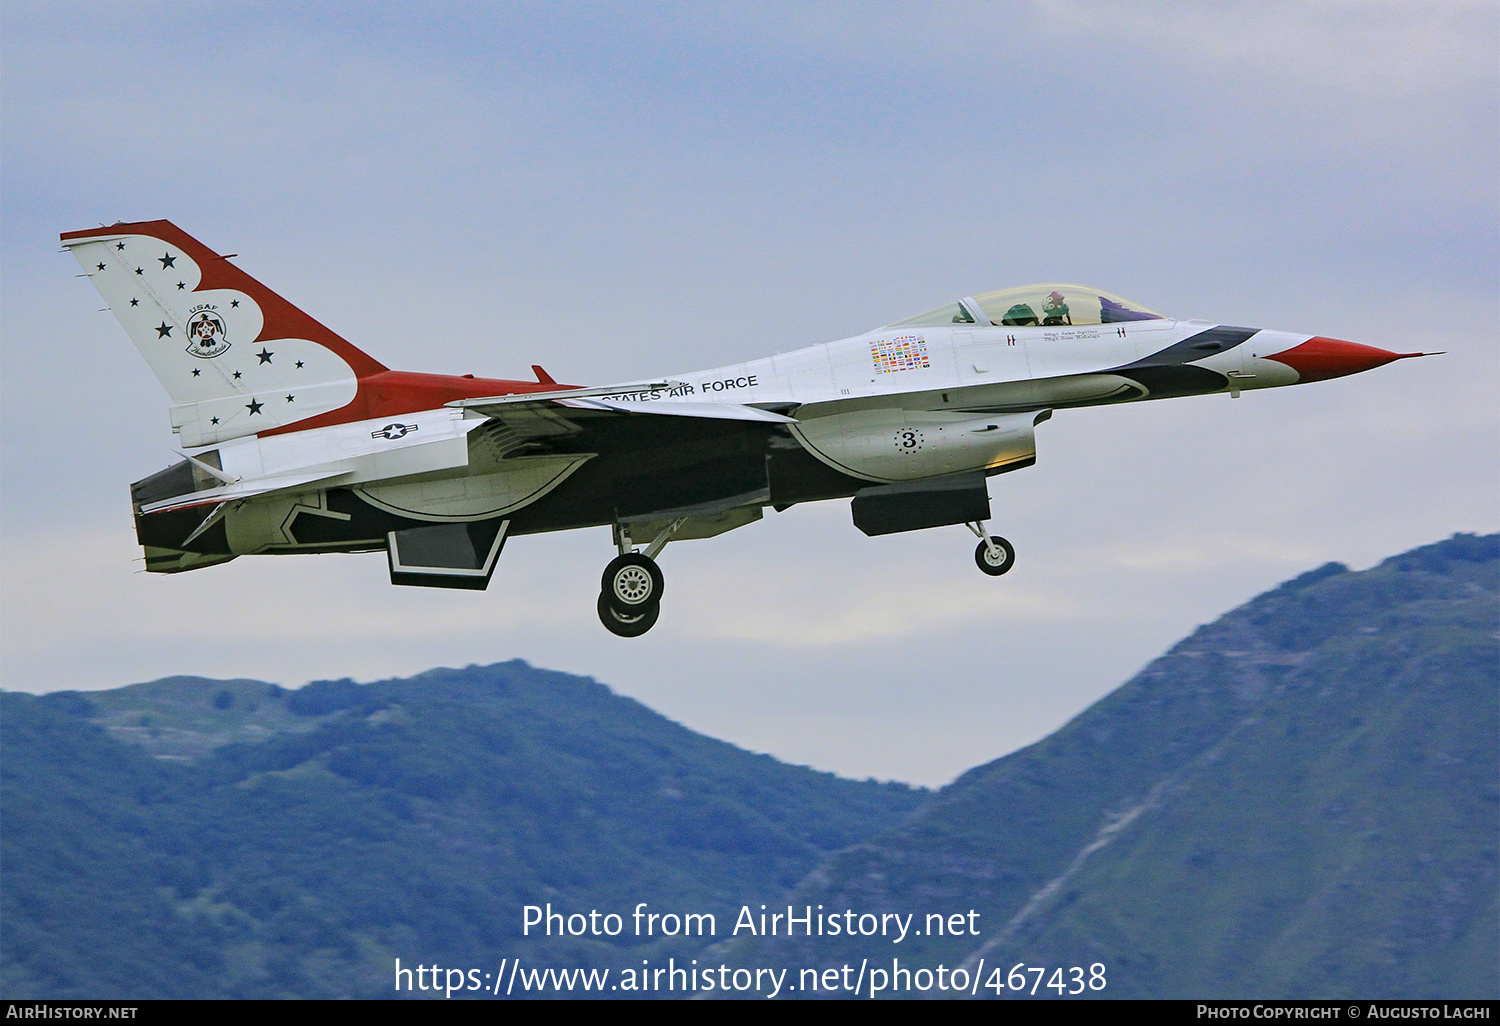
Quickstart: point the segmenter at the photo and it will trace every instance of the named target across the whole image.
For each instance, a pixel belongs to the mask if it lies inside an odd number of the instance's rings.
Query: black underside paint
[[[697,421],[687,418],[642,415],[578,420],[582,431],[528,449],[527,454],[597,453],[542,499],[503,517],[511,520],[508,536],[612,524],[622,517],[705,503],[767,489],[769,480],[767,458],[774,448],[782,456],[798,445],[780,425],[732,421]],[[385,547],[388,532],[429,526],[430,522],[399,516],[371,506],[349,489],[331,489],[326,492],[325,509],[343,517],[329,517],[314,509],[299,509],[287,528],[299,551]],[[795,473],[795,460],[778,460],[778,469],[793,468],[780,476],[780,493],[789,502],[851,495],[865,483],[842,475],[821,475],[805,466],[816,461],[796,448],[805,465],[802,473]],[[138,535],[143,545],[179,549],[209,510],[203,509],[136,517]],[[209,553],[229,551],[222,521],[187,546],[191,551]]]
[[[1152,366],[1146,365],[1116,372],[1137,382],[1148,390],[1150,398],[1168,398],[1216,392],[1223,388],[1229,380],[1225,375],[1196,366]]]
[[[795,448],[776,448],[767,456],[766,465],[771,503],[780,509],[798,503],[851,496],[869,483],[840,472],[817,459],[797,444]]]
[[[1217,392],[1229,383],[1226,375],[1190,363],[1237,347],[1256,334],[1261,329],[1222,325],[1198,333],[1140,360],[1113,369],[1109,372],[1133,380],[1149,391],[1149,398],[1168,398]]]
[[[194,508],[135,516],[135,523],[138,541],[142,546],[195,552],[202,554],[230,554],[230,549],[227,538],[226,523],[222,518],[193,540],[189,550],[181,542],[197,529],[216,507],[212,503]]]
[[[290,525],[289,532],[299,545],[335,544],[363,541],[382,545],[388,532],[415,525],[419,522],[387,513],[370,505],[359,498],[350,489],[334,489],[327,492],[325,505],[328,512],[343,515],[339,517],[320,515],[320,511],[309,509],[299,510]]]

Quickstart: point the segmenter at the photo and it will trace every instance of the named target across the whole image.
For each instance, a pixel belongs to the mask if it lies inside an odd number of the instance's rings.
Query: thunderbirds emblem
[[[187,324],[188,345],[185,351],[196,357],[203,358],[215,357],[226,351],[230,346],[223,321],[215,311],[215,307],[210,304],[192,309]]]

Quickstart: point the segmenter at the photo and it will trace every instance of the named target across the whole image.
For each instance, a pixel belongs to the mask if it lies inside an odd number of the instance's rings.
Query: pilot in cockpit
[[[1027,303],[1018,303],[1011,306],[1006,312],[1001,321],[1002,325],[1011,326],[1017,326],[1038,325],[1038,319],[1033,309]]]
[[[1048,296],[1043,311],[1042,326],[1072,325],[1069,308],[1063,295],[1056,291],[1051,291]]]

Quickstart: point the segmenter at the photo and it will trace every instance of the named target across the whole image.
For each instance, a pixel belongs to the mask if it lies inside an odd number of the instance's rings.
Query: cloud
[[[1498,32],[1493,5],[1482,0],[1444,0],[1416,5],[1398,0],[1286,0],[1204,3],[1193,0],[1159,0],[1122,4],[1091,0],[1036,0],[1044,22],[1106,46],[1178,60],[1201,70],[1218,69],[1223,73],[1254,78],[1305,94],[1308,88],[1334,91],[1365,100],[1439,96],[1494,80],[1493,43]]]

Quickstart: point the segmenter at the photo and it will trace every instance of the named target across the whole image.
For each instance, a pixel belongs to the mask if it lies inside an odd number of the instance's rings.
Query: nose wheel
[[[982,522],[966,524],[980,540],[975,552],[975,561],[980,570],[989,576],[999,576],[1008,572],[1014,564],[1015,556],[1014,548],[1009,541],[1001,537],[988,535]]]

